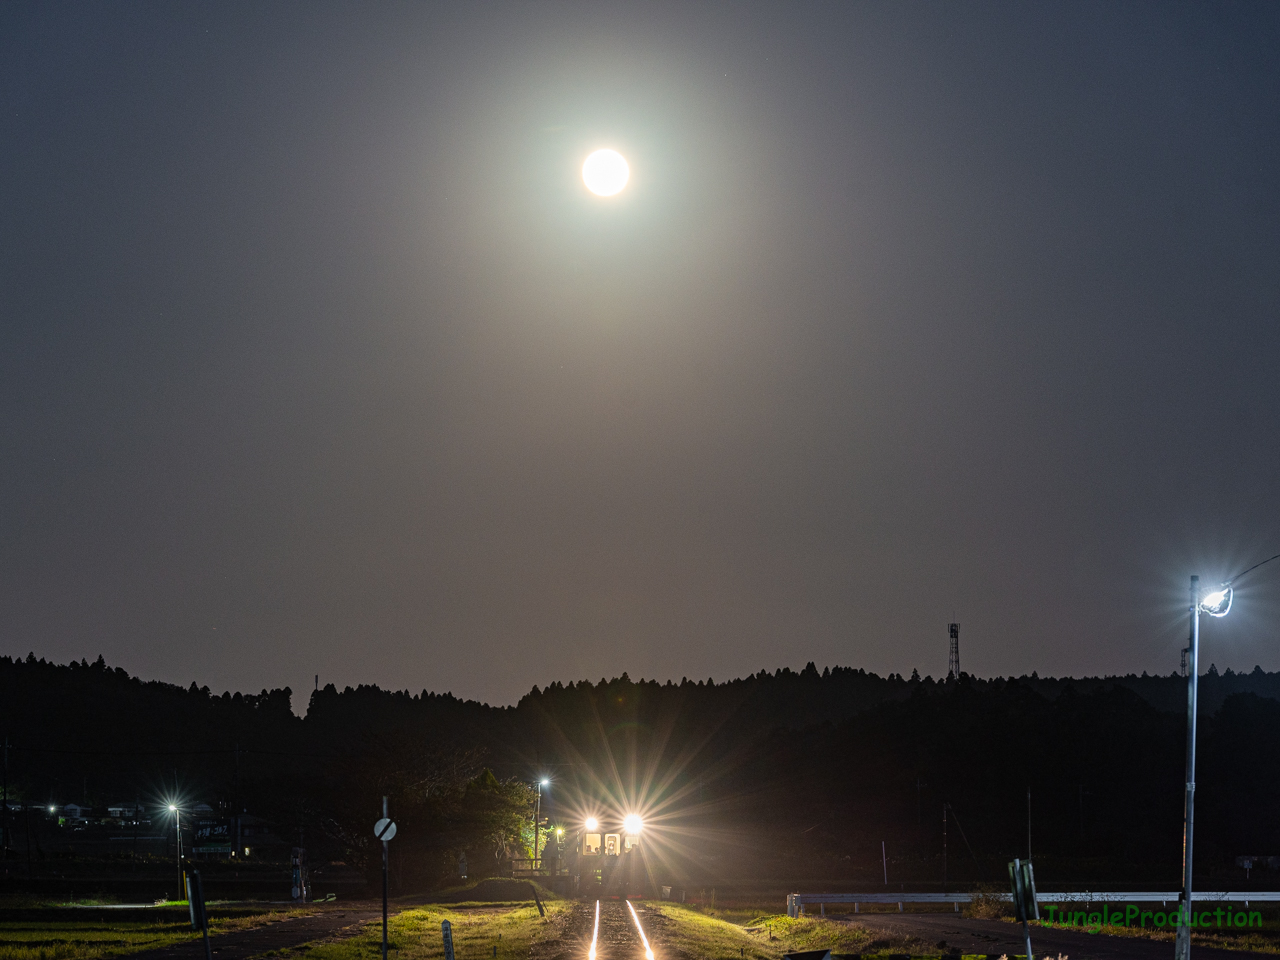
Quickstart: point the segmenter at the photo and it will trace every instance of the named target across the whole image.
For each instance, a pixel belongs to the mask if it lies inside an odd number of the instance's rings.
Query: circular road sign
[[[381,818],[374,824],[374,831],[376,839],[386,841],[393,839],[396,833],[396,824],[388,818]]]

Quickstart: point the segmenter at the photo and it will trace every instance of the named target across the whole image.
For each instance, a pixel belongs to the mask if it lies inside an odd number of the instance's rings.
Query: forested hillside
[[[591,810],[640,809],[652,825],[652,847],[673,877],[823,876],[853,880],[879,871],[882,840],[904,882],[941,882],[945,803],[947,873],[953,882],[995,881],[1002,859],[1026,852],[1029,790],[1033,851],[1051,883],[1056,861],[1062,882],[1121,876],[1175,884],[1181,827],[1185,680],[1175,676],[1072,680],[1035,677],[941,682],[841,668],[775,671],[728,682],[585,681],[534,689],[513,707],[494,707],[441,694],[326,687],[313,693],[303,717],[294,716],[289,689],[243,695],[144,681],[98,661],[58,665],[32,658],[0,658],[0,734],[9,736],[9,796],[27,803],[107,803],[180,797],[265,816],[281,836],[306,835],[312,849],[359,864],[366,857],[369,819],[385,793],[402,824],[398,850],[412,857],[419,883],[443,877],[463,851],[481,871],[528,848],[533,780],[550,777],[542,812],[571,829]],[[1198,832],[1205,867],[1227,869],[1235,855],[1280,855],[1280,825],[1272,815],[1280,795],[1280,673],[1204,676]]]

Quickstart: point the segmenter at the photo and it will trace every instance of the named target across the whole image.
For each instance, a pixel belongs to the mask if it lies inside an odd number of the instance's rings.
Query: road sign
[[[389,886],[388,841],[394,837],[396,832],[396,824],[388,818],[388,796],[382,796],[382,817],[374,824],[375,839],[382,841],[382,943],[381,955],[382,960],[388,960],[388,906]]]
[[[1012,898],[1015,909],[1016,919],[1022,922],[1026,956],[1031,959],[1033,955],[1029,932],[1029,921],[1039,919],[1032,865],[1030,861],[1022,861],[1015,859],[1008,865],[1012,891]]]
[[[1015,914],[1018,921],[1039,920],[1039,915],[1031,862],[1015,859],[1009,866],[1009,870]]]

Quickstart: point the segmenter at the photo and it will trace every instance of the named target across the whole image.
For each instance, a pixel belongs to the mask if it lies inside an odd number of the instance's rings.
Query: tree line
[[[372,866],[376,859],[369,827],[385,794],[401,829],[396,842],[415,885],[443,882],[465,853],[473,876],[497,871],[506,858],[531,855],[535,781],[548,778],[541,812],[571,840],[586,815],[639,812],[650,822],[650,868],[673,880],[822,878],[860,884],[882,875],[881,842],[899,881],[919,884],[996,882],[1002,860],[1032,851],[1042,878],[1068,883],[1128,878],[1177,885],[1185,738],[1185,679],[1175,675],[1075,679],[882,676],[849,667],[766,671],[732,681],[633,682],[628,676],[535,687],[513,707],[492,706],[443,694],[329,685],[312,693],[303,716],[294,715],[289,688],[241,694],[141,680],[99,660],[56,664],[32,657],[0,657],[0,733],[10,741],[8,780],[11,799],[31,803],[155,801],[177,796],[266,817],[282,838],[305,835],[312,855]],[[1236,855],[1280,855],[1280,826],[1270,814],[1280,796],[1280,674],[1256,670],[1203,677],[1197,836],[1199,864],[1228,871]]]

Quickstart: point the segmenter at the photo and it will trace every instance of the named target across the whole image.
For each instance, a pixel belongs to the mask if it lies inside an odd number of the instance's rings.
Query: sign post
[[[382,960],[387,960],[388,952],[388,848],[389,842],[396,834],[396,824],[388,818],[387,813],[388,798],[384,796],[382,801],[383,815],[374,825],[375,838],[382,842],[383,852],[382,943]]]
[[[1036,899],[1032,866],[1031,862],[1015,859],[1008,865],[1012,889],[1012,898],[1015,909],[1016,919],[1023,923],[1024,942],[1028,960],[1034,960],[1029,933],[1029,921],[1040,919]]]
[[[442,932],[444,948],[445,960],[455,960],[454,947],[450,921],[442,920]]]
[[[200,874],[199,870],[191,870],[186,879],[189,910],[193,929],[202,931],[206,956],[206,960],[212,960],[211,948],[209,938],[208,921]]]

